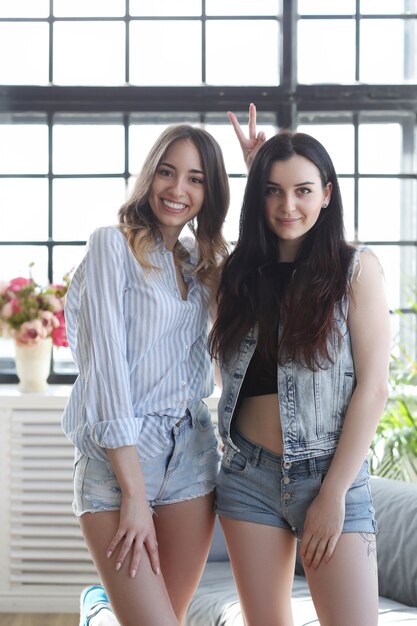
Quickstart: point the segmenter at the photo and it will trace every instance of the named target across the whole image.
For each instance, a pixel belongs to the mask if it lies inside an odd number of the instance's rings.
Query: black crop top
[[[277,393],[277,369],[276,364],[266,363],[256,348],[248,367],[239,394],[238,405],[242,398],[263,395]],[[278,262],[276,265],[276,274],[277,278],[276,283],[277,294],[281,298],[285,292],[295,268],[295,262]],[[278,323],[279,319],[277,311],[276,325],[275,330],[278,335]]]

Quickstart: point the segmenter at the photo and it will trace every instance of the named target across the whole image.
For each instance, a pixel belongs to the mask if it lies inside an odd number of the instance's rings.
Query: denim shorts
[[[214,490],[219,467],[220,455],[218,449],[218,443],[208,410],[203,419],[194,420],[188,412],[172,429],[170,444],[164,451],[155,457],[140,463],[145,481],[147,497],[150,507],[186,501],[206,495]],[[82,455],[75,465],[74,476],[74,495],[73,510],[76,516],[81,516],[83,513],[120,510],[121,500],[121,491],[110,462],[92,459]]]
[[[293,462],[283,461],[282,457],[245,438],[241,433],[233,432],[232,439],[241,452],[237,452],[226,443],[216,489],[216,511],[220,516],[288,529],[301,539],[307,510],[311,502],[318,494],[323,480],[334,456],[332,454]],[[351,487],[346,494],[345,505],[345,519],[342,532],[377,533],[377,528],[369,483],[368,461],[365,460]]]

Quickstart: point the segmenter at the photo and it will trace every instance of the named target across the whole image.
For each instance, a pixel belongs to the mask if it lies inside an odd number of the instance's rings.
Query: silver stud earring
[[[328,205],[327,205],[326,201],[322,206],[323,209],[326,209]]]

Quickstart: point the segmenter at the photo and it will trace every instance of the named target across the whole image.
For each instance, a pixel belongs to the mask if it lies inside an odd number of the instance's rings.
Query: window
[[[163,128],[172,123],[185,122],[204,126],[222,145],[231,186],[232,199],[224,233],[232,242],[237,236],[239,213],[245,182],[244,163],[225,113],[230,109],[245,123],[249,101],[258,106],[258,126],[269,136],[279,128],[297,128],[315,135],[329,150],[339,175],[344,200],[346,229],[349,240],[364,242],[376,251],[384,267],[391,309],[401,309],[404,314],[395,324],[413,350],[417,343],[416,315],[409,306],[409,297],[417,292],[417,150],[416,146],[417,80],[417,0],[259,0],[155,0],[151,3],[143,0],[0,0],[0,54],[11,61],[0,66],[0,281],[28,273],[29,264],[34,262],[33,275],[38,282],[57,281],[80,261],[87,238],[95,227],[116,222],[117,210],[126,198],[150,145]],[[71,382],[76,372],[68,349],[55,350],[50,382]],[[0,339],[0,382],[15,382],[12,341]]]

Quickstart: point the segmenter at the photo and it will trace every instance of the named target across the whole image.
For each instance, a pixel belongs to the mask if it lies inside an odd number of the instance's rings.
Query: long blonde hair
[[[204,130],[183,124],[169,127],[161,134],[151,149],[145,161],[130,197],[118,212],[119,226],[126,237],[132,251],[140,264],[146,269],[155,269],[148,259],[148,254],[154,247],[160,237],[160,233],[156,219],[149,204],[149,197],[155,174],[169,147],[178,140],[191,140],[198,150],[202,163],[205,177],[203,205],[196,217],[188,224],[198,243],[199,257],[195,272],[201,282],[207,285],[213,290],[217,285],[220,265],[227,256],[227,245],[221,233],[222,226],[229,206],[230,196],[228,180],[220,147],[216,140]],[[174,249],[174,253],[179,260],[185,258],[185,250],[178,242]]]

